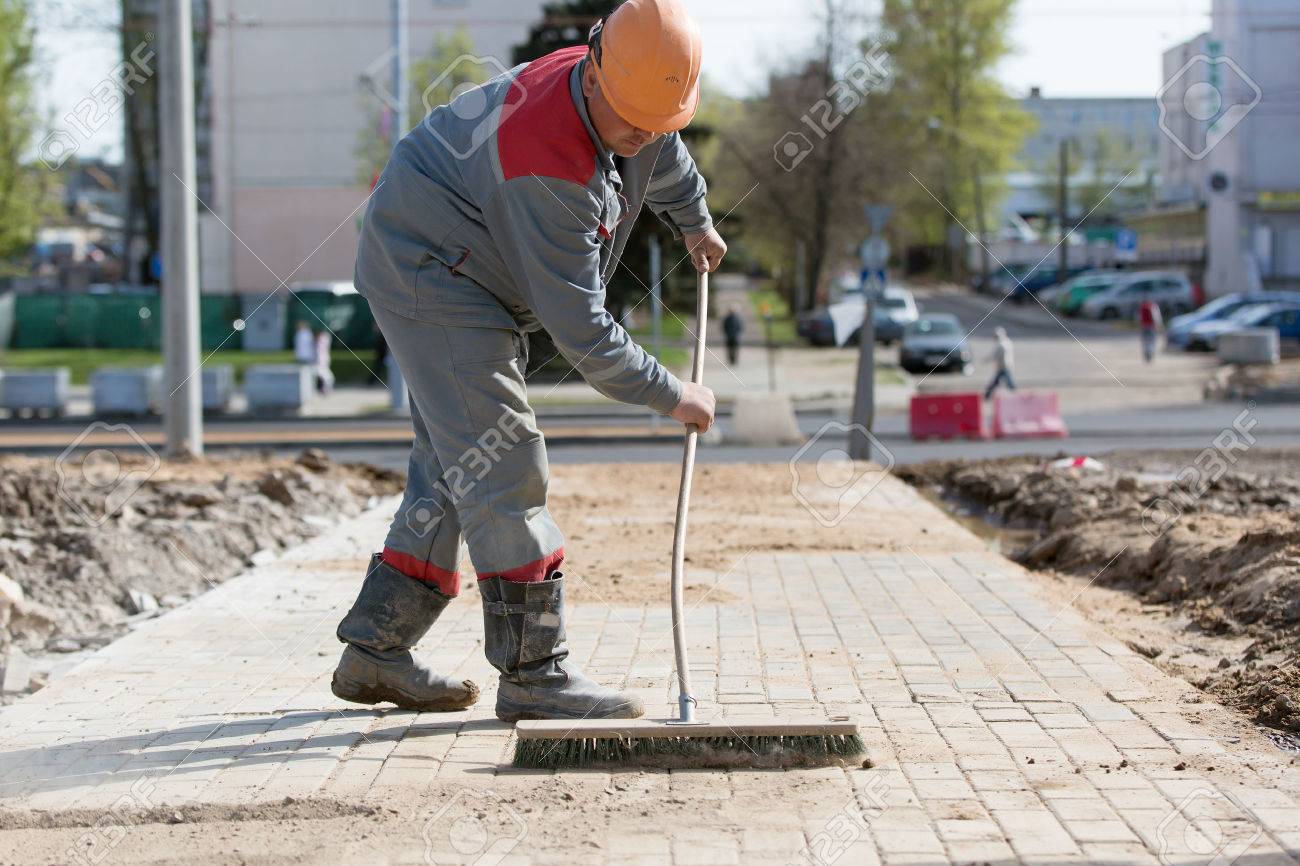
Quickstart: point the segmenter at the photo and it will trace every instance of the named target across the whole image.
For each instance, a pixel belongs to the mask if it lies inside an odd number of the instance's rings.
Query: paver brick
[[[410,799],[437,785],[455,791],[562,783],[578,800],[633,797],[646,805],[690,798],[696,814],[659,832],[610,812],[608,830],[592,841],[592,863],[801,863],[829,838],[839,846],[839,864],[985,862],[1157,862],[1159,828],[1199,788],[1233,795],[1199,805],[1198,815],[1220,822],[1235,840],[1259,832],[1251,852],[1261,864],[1300,846],[1300,771],[1271,753],[1218,739],[1182,711],[1184,688],[1113,640],[1097,637],[1077,615],[1039,597],[1016,569],[992,554],[749,553],[728,577],[732,598],[703,603],[689,614],[693,677],[703,708],[766,717],[794,711],[850,715],[862,728],[873,769],[533,773],[508,767],[513,734],[491,714],[496,679],[480,648],[481,615],[472,598],[454,601],[417,651],[437,659],[439,670],[485,684],[480,704],[468,712],[426,715],[357,708],[332,698],[328,682],[338,647],[331,628],[356,591],[356,573],[299,568],[301,562],[363,559],[357,538],[381,538],[393,504],[388,504],[258,567],[111,645],[40,693],[0,712],[0,804],[47,808],[107,808],[147,779],[151,806],[186,802],[247,803],[298,797]],[[657,715],[674,710],[668,609],[603,605],[587,595],[570,612],[571,657],[599,681],[634,689]],[[945,519],[910,491],[887,478],[860,508],[919,508],[929,521]],[[520,848],[501,863],[560,863],[546,851]],[[741,800],[772,803],[741,826],[729,811]],[[834,833],[855,815],[865,823],[851,839]],[[1234,772],[1204,770],[1211,761]]]

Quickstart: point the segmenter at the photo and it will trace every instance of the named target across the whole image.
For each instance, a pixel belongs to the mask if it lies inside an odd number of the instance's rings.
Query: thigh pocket
[[[454,368],[511,367],[518,357],[518,349],[514,331],[506,329],[455,326],[445,328],[451,355],[451,363]]]

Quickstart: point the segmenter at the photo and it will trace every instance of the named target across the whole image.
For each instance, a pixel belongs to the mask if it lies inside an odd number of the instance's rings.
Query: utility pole
[[[1063,139],[1060,144],[1060,157],[1058,199],[1058,218],[1060,226],[1059,263],[1057,276],[1059,281],[1064,281],[1068,268],[1069,255],[1067,237],[1068,205],[1069,139]]]
[[[867,461],[872,459],[871,433],[874,425],[875,397],[875,360],[874,356],[875,336],[874,320],[875,304],[873,279],[863,286],[866,296],[864,321],[860,329],[858,373],[855,389],[851,420],[852,424],[848,431],[849,459],[856,461]]]
[[[408,74],[409,48],[409,0],[392,0],[391,44],[393,53],[393,63],[391,84],[392,92],[390,144],[390,152],[394,150],[410,127]],[[391,412],[402,413],[409,411],[408,395],[403,376],[390,349],[387,359],[387,374]]]
[[[202,423],[202,374],[200,368],[198,259],[196,189],[192,0],[162,0],[161,11],[159,124],[161,137],[162,287],[164,365],[169,396],[165,415],[166,453],[172,457],[201,456],[203,452]]]

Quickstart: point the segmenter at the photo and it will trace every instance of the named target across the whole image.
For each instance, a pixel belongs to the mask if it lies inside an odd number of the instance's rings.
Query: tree
[[[41,216],[46,187],[40,170],[28,164],[26,160],[34,141],[36,126],[32,81],[33,32],[23,0],[0,0],[0,262],[18,256],[30,246]]]
[[[895,188],[897,206],[910,233],[931,244],[942,244],[949,254],[954,251],[951,241],[963,235],[959,223],[968,227],[985,221],[987,211],[1000,199],[999,179],[1004,178],[1032,125],[1032,118],[1020,109],[995,77],[996,66],[1010,51],[1011,12],[1016,0],[884,0],[880,36],[893,61],[895,79],[891,94],[896,116],[906,122],[894,132],[920,157],[912,159]],[[945,260],[950,276],[957,271],[956,262],[947,254]],[[982,212],[975,207],[976,198],[982,198]],[[983,189],[977,189],[976,178],[983,179]]]
[[[437,33],[429,56],[412,64],[409,71],[408,116],[413,124],[426,116],[431,109],[450,102],[461,86],[484,83],[494,70],[472,63],[456,63],[459,58],[474,55],[474,44],[462,27],[450,33]],[[364,107],[369,115],[369,121],[360,131],[355,151],[358,162],[358,178],[363,184],[370,185],[386,165],[394,143],[394,136],[404,136],[408,130],[393,130],[394,114],[391,107],[372,96],[363,97]],[[377,93],[388,94],[388,80],[386,69],[382,80],[364,82]]]
[[[729,200],[743,202],[746,243],[764,263],[787,274],[793,270],[783,265],[796,260],[795,246],[803,246],[803,273],[781,285],[788,295],[797,284],[808,290],[791,305],[797,309],[810,307],[836,267],[848,261],[864,233],[863,203],[881,199],[896,155],[888,138],[880,135],[873,120],[883,115],[882,93],[891,75],[887,58],[853,38],[854,4],[841,0],[824,0],[821,34],[813,54],[771,74],[765,95],[742,102],[718,122],[721,142],[714,169]]]
[[[1063,229],[1067,232],[1075,220],[1086,217],[1089,224],[1108,222],[1122,213],[1142,208],[1150,204],[1154,185],[1154,174],[1149,164],[1151,155],[1145,152],[1131,139],[1122,138],[1104,127],[1086,139],[1069,141],[1066,170],[1069,194],[1069,215],[1073,221]],[[1038,191],[1045,200],[1053,203],[1053,212],[1057,201],[1061,170],[1059,155],[1035,167],[1041,180]]]
[[[621,0],[572,0],[572,2],[552,2],[543,6],[543,18],[531,27],[527,40],[514,48],[513,63],[518,64],[528,62],[565,47],[584,44],[593,25],[613,12]]]

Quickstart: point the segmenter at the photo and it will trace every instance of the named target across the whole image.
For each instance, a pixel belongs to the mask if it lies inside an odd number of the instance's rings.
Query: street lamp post
[[[164,422],[167,455],[179,457],[197,457],[203,454],[202,403],[199,340],[199,308],[194,91],[192,11],[189,0],[165,0],[161,5],[162,37],[159,44],[160,90],[161,179],[163,350],[168,394]]]

